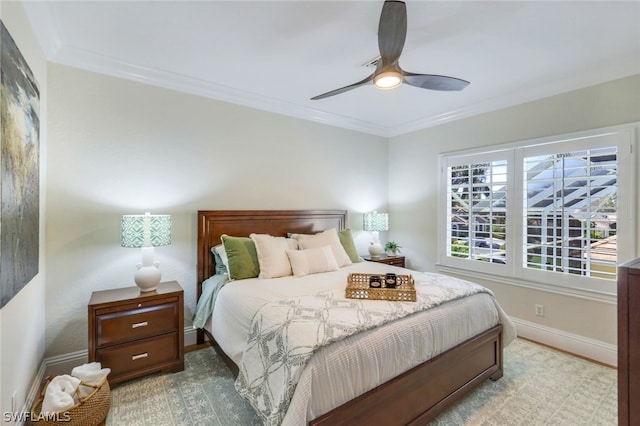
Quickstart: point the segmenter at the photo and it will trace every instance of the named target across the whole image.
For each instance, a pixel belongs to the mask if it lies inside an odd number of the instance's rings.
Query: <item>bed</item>
[[[515,328],[488,293],[478,293],[422,311],[415,313],[348,337],[317,350],[301,370],[290,404],[275,424],[348,425],[366,424],[407,425],[425,424],[487,379],[498,380],[503,374],[502,352],[504,344],[515,337]],[[202,282],[215,275],[216,267],[211,248],[219,245],[223,234],[246,237],[253,233],[284,237],[293,234],[313,234],[331,229],[344,230],[347,224],[347,212],[342,210],[207,210],[198,212],[198,298],[202,293]],[[233,281],[219,293],[214,314],[204,327],[198,330],[198,343],[203,343],[206,335],[234,374],[243,374],[241,340],[246,338],[248,326],[235,319],[245,307],[237,304],[237,298],[253,300],[254,305],[281,300],[280,288],[291,287],[293,276],[269,280],[269,292],[263,301],[253,293],[258,286],[250,280]],[[303,277],[296,286],[297,296],[304,297],[305,287],[335,292],[333,281],[341,282],[343,293],[347,272],[396,273],[422,273],[371,262],[343,266],[338,270]],[[411,333],[425,329],[434,330],[431,339],[436,347],[432,348],[414,341]],[[447,323],[448,316],[466,317],[469,324],[461,327]],[[428,326],[421,325],[428,315],[432,315]],[[343,389],[340,381],[350,381]],[[448,278],[431,274],[437,280]],[[390,360],[388,350],[395,354]]]

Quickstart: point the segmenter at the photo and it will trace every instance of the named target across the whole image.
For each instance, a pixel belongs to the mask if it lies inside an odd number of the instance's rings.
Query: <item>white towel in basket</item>
[[[42,405],[41,412],[46,413],[58,413],[66,411],[77,403],[77,401],[74,397],[80,383],[80,379],[67,375],[61,375],[53,378],[46,389]]]
[[[110,372],[110,368],[102,368],[100,362],[91,362],[73,368],[71,374],[73,376],[81,380],[83,384],[79,387],[79,392],[81,399],[86,397],[96,389],[89,386],[84,386],[84,384],[96,386],[100,385]]]

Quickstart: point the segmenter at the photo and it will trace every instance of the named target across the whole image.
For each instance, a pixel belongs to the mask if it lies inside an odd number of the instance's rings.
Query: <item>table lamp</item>
[[[159,267],[159,262],[154,262],[154,247],[171,244],[171,233],[172,221],[170,215],[152,215],[148,212],[143,215],[122,215],[122,234],[121,243],[122,247],[137,248],[142,248],[142,263],[137,265],[137,270],[134,276],[135,282],[142,292],[152,291],[155,290],[161,278],[161,273]]]
[[[363,228],[366,231],[371,231],[372,240],[368,248],[368,250],[372,258],[378,258],[384,251],[379,239],[379,231],[388,231],[388,213],[379,213],[375,210],[374,212],[364,213]]]

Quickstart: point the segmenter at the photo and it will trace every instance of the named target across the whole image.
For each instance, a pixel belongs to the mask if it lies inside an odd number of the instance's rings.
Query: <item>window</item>
[[[617,146],[533,156],[524,158],[524,194],[526,202],[523,210],[525,223],[524,267],[531,268],[615,280],[617,263],[617,196],[618,190],[617,167]]]
[[[449,228],[448,255],[460,258],[473,259],[488,262],[506,263],[507,259],[505,250],[506,224],[506,160],[501,160],[452,166],[448,168],[448,219],[447,224]]]
[[[444,222],[440,228],[440,264],[444,266],[526,280],[533,283],[615,295],[617,263],[634,257],[634,180],[632,146],[634,142],[634,128],[627,127],[605,131],[594,131],[571,137],[550,138],[441,156],[441,192],[445,207]]]

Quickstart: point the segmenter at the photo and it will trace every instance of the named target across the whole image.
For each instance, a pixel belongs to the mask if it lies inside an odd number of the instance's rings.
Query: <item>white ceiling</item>
[[[380,91],[369,85],[327,99],[312,101],[310,97],[359,81],[374,71],[362,65],[378,55],[377,28],[383,1],[373,1],[34,1],[26,0],[24,7],[45,53],[50,61],[217,99],[383,136],[393,136],[448,121],[631,75],[640,73],[640,1],[551,1],[407,1],[408,33],[400,65],[409,72],[450,75],[472,82],[461,92],[435,92],[405,85],[391,91]]]

